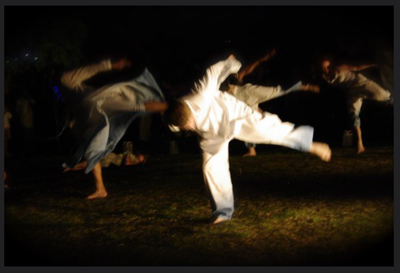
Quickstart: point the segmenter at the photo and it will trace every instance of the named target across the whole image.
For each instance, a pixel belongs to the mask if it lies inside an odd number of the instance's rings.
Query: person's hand
[[[266,55],[261,59],[261,62],[264,62],[268,60],[276,55],[276,50],[275,48],[273,49]]]
[[[168,109],[168,104],[165,102],[161,102],[151,101],[153,102],[148,102],[144,104],[147,111],[158,112],[163,112]]]
[[[115,70],[121,70],[127,67],[130,67],[131,65],[131,61],[125,58],[123,58],[117,61],[112,63],[112,69]]]

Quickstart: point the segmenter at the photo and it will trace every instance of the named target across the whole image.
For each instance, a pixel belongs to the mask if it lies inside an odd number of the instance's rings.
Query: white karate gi
[[[299,91],[302,84],[302,82],[300,81],[290,88],[286,90],[282,89],[281,86],[262,86],[258,85],[246,84],[241,86],[239,85],[235,85],[231,93],[234,96],[239,100],[244,102],[248,105],[254,110],[258,110],[259,104],[268,101],[291,93],[297,91]]]
[[[100,63],[86,66],[63,73],[61,80],[65,88],[66,94],[69,99],[69,104],[74,114],[74,125],[73,130],[81,146],[70,160],[63,165],[65,166],[72,167],[80,161],[83,155],[87,161],[86,173],[92,170],[96,163],[113,150],[133,120],[137,117],[145,112],[145,107],[144,103],[148,101],[164,101],[164,97],[156,82],[151,74],[147,69],[139,76],[132,80],[108,85],[102,87],[97,89],[87,85],[84,82],[101,72],[112,70],[110,59]]]
[[[275,87],[276,86],[264,86],[248,84],[242,85],[235,85],[230,93],[234,96],[239,100],[244,102],[254,110],[257,111],[259,110],[259,104],[268,101],[291,93],[297,91],[299,91],[302,84],[302,82],[300,81],[290,88],[284,91],[279,85]],[[256,144],[252,143],[245,142],[245,145],[247,148],[252,147],[256,147]]]
[[[350,71],[343,71],[339,73],[336,73],[334,78],[331,81],[324,77],[327,82],[333,85],[344,89],[346,94],[347,104],[347,109],[351,117],[354,126],[360,126],[361,124],[360,118],[359,116],[362,105],[364,99],[379,101],[387,101],[391,98],[391,93],[381,87],[373,81],[367,78],[359,73],[354,73]]]
[[[203,170],[206,186],[210,196],[213,214],[230,219],[234,209],[233,193],[229,168],[229,157],[228,150],[229,142],[235,138],[247,142],[280,145],[303,151],[309,151],[311,146],[313,134],[313,128],[308,126],[294,128],[294,124],[283,122],[276,115],[266,112],[260,113],[251,109],[248,105],[226,92],[219,91],[219,87],[229,74],[237,72],[240,68],[240,62],[234,59],[228,59],[211,66],[207,71],[205,77],[196,84],[193,93],[182,99],[188,105],[195,119],[196,131],[200,137],[200,144],[203,154]]]

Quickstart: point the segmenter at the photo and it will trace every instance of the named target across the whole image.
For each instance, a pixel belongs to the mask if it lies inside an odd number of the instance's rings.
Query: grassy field
[[[84,197],[92,192],[94,186],[90,176],[86,176],[81,172],[60,173],[61,159],[52,157],[31,158],[26,160],[12,159],[10,189],[5,191],[5,265],[82,265],[165,266],[215,266],[219,265],[268,266],[305,266],[393,265],[393,224],[394,220],[393,175],[393,147],[369,148],[365,154],[355,155],[353,150],[335,148],[332,163],[325,164],[312,156],[282,148],[271,149],[267,147],[255,158],[242,158],[239,153],[232,153],[230,162],[234,189],[236,210],[231,221],[215,226],[209,225],[210,206],[205,193],[199,154],[151,155],[147,163],[139,166],[104,169],[104,175],[109,194],[107,199],[86,201]]]

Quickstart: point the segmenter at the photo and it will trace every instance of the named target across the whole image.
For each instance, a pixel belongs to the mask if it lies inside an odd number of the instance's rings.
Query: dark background
[[[201,76],[207,66],[233,53],[245,65],[259,58],[273,48],[277,48],[277,55],[267,63],[259,67],[246,81],[257,84],[290,86],[299,80],[321,85],[320,95],[300,93],[293,94],[262,104],[262,109],[278,114],[281,119],[301,124],[308,124],[315,127],[315,140],[327,142],[333,147],[341,146],[343,131],[347,128],[345,103],[343,91],[328,86],[320,79],[318,66],[321,56],[332,55],[341,61],[366,64],[376,62],[377,52],[383,48],[393,48],[394,7],[375,6],[311,7],[304,6],[252,7],[247,6],[225,7],[164,7],[114,6],[90,7],[6,6],[5,11],[5,104],[13,115],[11,122],[12,130],[11,151],[15,156],[6,159],[5,163],[11,187],[18,190],[8,192],[6,203],[41,207],[47,203],[62,209],[65,201],[79,207],[89,185],[75,176],[62,176],[58,168],[63,161],[59,158],[72,154],[77,146],[68,129],[58,138],[54,138],[65,125],[66,106],[61,95],[54,87],[60,87],[59,78],[63,71],[110,57],[115,60],[121,57],[130,58],[134,64],[132,68],[122,72],[102,74],[91,82],[95,86],[136,77],[147,65],[167,96],[177,96],[188,91],[192,83]],[[372,196],[392,197],[393,179],[387,152],[379,152],[379,147],[358,158],[344,152],[337,157],[332,171],[322,169],[323,177],[314,174],[313,166],[299,158],[295,162],[308,166],[309,173],[299,178],[295,172],[270,173],[275,176],[274,183],[263,183],[264,176],[257,177],[252,184],[242,177],[235,185],[241,200],[246,200],[246,187],[249,187],[247,200],[255,201],[252,197],[265,192],[280,193],[284,196],[301,197],[306,194],[327,196],[334,200],[344,195],[367,200]],[[106,177],[112,190],[140,198],[142,192],[136,192],[138,183],[151,196],[163,196],[157,190],[161,192],[168,176],[180,171],[178,164],[171,158],[159,161],[168,165],[165,172],[160,171],[156,160],[139,169],[126,170],[110,169]],[[47,255],[63,256],[52,248],[37,249],[42,243],[33,231],[22,224],[9,230],[7,240],[9,263],[21,265],[52,261]],[[370,146],[393,145],[393,106],[365,101],[361,114],[363,138],[368,150]],[[147,153],[168,153],[168,141],[172,136],[163,125],[159,116],[153,116],[151,141],[142,141],[138,136],[140,121],[135,121],[121,141],[133,140],[135,150]],[[34,99],[35,141],[30,154],[22,150],[22,129],[15,108],[16,101],[25,91]],[[373,264],[376,260],[391,264],[393,236],[365,248],[363,252],[349,251],[345,254],[352,264]],[[189,136],[180,142],[181,152],[199,152],[195,137]],[[187,187],[186,175],[179,175],[178,187],[172,187],[175,191],[166,191],[167,196],[180,196]],[[91,251],[89,243],[77,253],[73,244],[66,247],[72,257]],[[248,163],[248,169],[256,176],[263,155]],[[243,154],[245,150],[243,143],[233,141],[231,155]],[[380,84],[378,67],[362,72]],[[294,162],[283,157],[280,161],[272,158],[266,162],[289,165],[287,169],[302,169],[289,166]],[[238,176],[238,168],[244,163],[233,156],[233,174]],[[110,201],[110,215],[120,208],[119,203]],[[109,263],[110,247],[98,258]],[[285,175],[298,182],[288,190]],[[200,177],[198,165],[192,165],[194,177]],[[24,241],[22,234],[31,234],[35,241]],[[259,145],[258,151],[278,149],[273,147]],[[378,162],[386,167],[382,171],[373,164]],[[105,208],[93,202],[94,211]],[[149,179],[141,183],[140,174]],[[134,182],[125,185],[128,176]],[[150,219],[149,226],[159,228]],[[33,156],[22,161],[19,156]],[[62,157],[45,157],[54,153]],[[172,84],[173,89],[168,89],[166,83]],[[35,225],[35,232],[43,227]],[[51,236],[44,243],[53,242]],[[133,199],[130,204],[141,204]],[[113,254],[119,262],[118,252]],[[315,265],[314,255],[309,256]],[[88,210],[89,219],[93,210]],[[309,252],[318,254],[317,250]]]
[[[282,119],[301,124],[308,124],[315,127],[315,139],[334,145],[340,145],[346,124],[346,115],[343,92],[326,86],[320,79],[318,65],[320,58],[328,54],[340,60],[352,63],[374,63],[378,51],[385,47],[393,49],[393,7],[377,6],[310,7],[302,6],[278,7],[222,6],[211,7],[135,6],[69,7],[7,6],[5,10],[5,102],[11,111],[23,91],[28,92],[36,101],[34,112],[37,152],[50,152],[71,153],[73,148],[66,149],[64,143],[72,142],[66,133],[56,140],[48,140],[61,130],[64,124],[65,106],[61,97],[54,91],[54,87],[59,85],[59,76],[64,70],[108,58],[129,57],[133,62],[133,67],[123,72],[103,74],[91,83],[100,86],[105,83],[133,78],[138,75],[145,66],[149,68],[167,96],[178,96],[189,89],[191,84],[202,75],[206,67],[216,61],[225,58],[232,52],[245,65],[261,57],[271,49],[276,48],[278,53],[271,61],[259,67],[246,81],[257,84],[290,86],[299,80],[322,85],[320,95],[306,94],[293,94],[261,105],[262,109],[278,114]],[[366,145],[393,144],[393,108],[374,102],[365,102],[363,108],[361,118]],[[158,116],[153,118],[153,141],[168,137]],[[13,145],[14,151],[18,152],[18,118],[13,118],[12,127],[16,132]],[[124,139],[136,139],[139,124],[135,122]],[[380,83],[378,69],[374,68],[364,71],[370,78]],[[172,89],[167,89],[165,83],[172,84]]]

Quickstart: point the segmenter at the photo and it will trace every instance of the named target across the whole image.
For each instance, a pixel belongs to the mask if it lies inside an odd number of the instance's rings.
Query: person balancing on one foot
[[[282,122],[277,115],[266,112],[261,113],[252,109],[245,103],[238,100],[230,94],[219,90],[220,84],[232,73],[236,73],[240,68],[241,64],[232,54],[228,59],[218,62],[207,69],[206,74],[194,87],[191,94],[171,103],[165,114],[165,118],[171,130],[176,131],[181,129],[195,131],[199,136],[203,159],[203,172],[212,207],[212,215],[211,222],[215,224],[231,219],[234,209],[234,203],[229,164],[229,142],[234,139],[254,143],[279,145],[316,155],[322,160],[328,162],[331,158],[331,150],[327,144],[312,141],[313,137],[313,128],[308,126],[295,127],[293,123]]]

